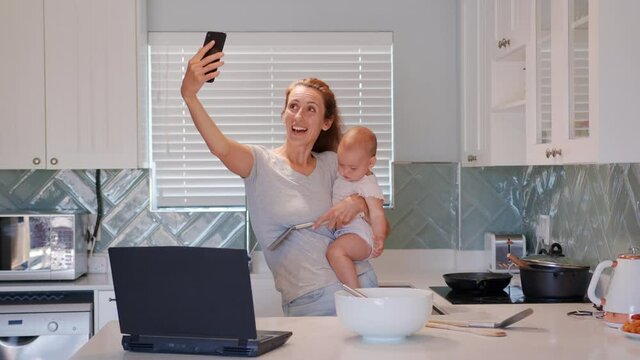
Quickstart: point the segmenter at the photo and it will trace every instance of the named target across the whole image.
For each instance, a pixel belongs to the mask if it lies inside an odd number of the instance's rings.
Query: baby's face
[[[345,151],[340,145],[337,152],[338,162],[338,173],[348,181],[357,181],[369,173],[372,158],[363,150],[357,149],[353,149],[349,151]]]

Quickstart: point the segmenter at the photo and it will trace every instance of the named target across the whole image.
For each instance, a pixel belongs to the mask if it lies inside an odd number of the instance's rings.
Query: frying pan
[[[512,276],[511,274],[503,273],[479,272],[465,272],[463,273],[454,273],[444,274],[443,277],[447,285],[454,291],[497,293],[503,290],[510,283]]]

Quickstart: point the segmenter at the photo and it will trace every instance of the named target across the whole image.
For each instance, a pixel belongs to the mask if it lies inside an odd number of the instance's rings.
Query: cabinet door
[[[567,42],[560,60],[566,73],[562,73],[567,82],[564,89],[567,95],[562,104],[562,112],[563,118],[562,125],[559,129],[559,146],[562,150],[562,155],[564,163],[580,163],[596,161],[598,156],[598,148],[594,138],[594,123],[590,116],[591,111],[590,90],[590,70],[589,5],[589,0],[567,0],[558,10],[563,21],[562,32],[562,38]]]
[[[115,292],[106,290],[107,291],[98,291],[94,332],[96,333],[105,325],[109,322],[113,320],[118,320],[117,308],[116,303]]]
[[[485,131],[487,127],[487,105],[489,101],[487,97],[488,91],[482,88],[487,86],[488,64],[488,50],[486,46],[485,17],[483,11],[482,2],[475,0],[463,0],[460,5],[461,59],[461,83],[462,95],[461,104],[462,126],[462,166],[482,166],[488,163]]]
[[[45,32],[46,107],[47,161],[48,168],[132,168],[137,166],[137,134],[136,17],[136,2],[129,0],[60,0],[45,2],[44,28]]]
[[[552,75],[552,58],[555,59],[559,44],[554,39],[552,48],[552,23],[553,19],[552,0],[535,0],[534,32],[531,42],[527,47],[527,67],[528,71],[527,78],[527,164],[557,164],[558,156],[554,156],[554,141],[559,141],[554,124],[557,117],[556,111],[558,104],[555,96],[561,95],[562,87],[559,83],[561,79]],[[558,31],[557,26],[553,26],[553,30]]]
[[[45,163],[44,63],[43,0],[2,0],[0,4],[0,46],[3,50],[3,54],[0,58],[0,77],[2,83],[0,87],[0,169],[43,168]]]
[[[532,0],[494,0],[494,47],[496,56],[501,56],[525,45],[530,34],[531,8]]]
[[[553,164],[593,162],[597,160],[597,148],[593,136],[593,123],[590,118],[589,83],[590,79],[589,54],[589,12],[587,0],[567,0],[563,1],[545,0],[536,0],[536,13],[535,48],[531,48],[535,55],[528,65],[534,75],[530,82],[535,88],[528,92],[528,102],[535,105],[528,115],[529,126],[528,133],[528,163],[533,164]]]

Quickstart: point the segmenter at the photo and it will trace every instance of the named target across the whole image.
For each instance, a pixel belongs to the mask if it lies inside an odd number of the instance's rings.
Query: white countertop
[[[108,290],[113,289],[113,287],[110,274],[85,274],[74,280],[44,281],[18,281],[0,282],[0,292],[31,291],[62,291],[85,290]]]
[[[395,358],[404,359],[453,359],[476,358],[503,359],[640,359],[640,341],[628,338],[594,318],[572,319],[565,314],[569,311],[578,309],[592,310],[591,304],[534,304],[480,305],[452,305],[440,296],[434,295],[434,303],[449,314],[450,318],[476,320],[501,320],[527,307],[533,307],[534,314],[507,329],[507,336],[503,338],[493,338],[438,329],[425,328],[401,344],[364,344],[356,334],[343,327],[336,317],[289,318],[281,317],[258,317],[257,324],[260,330],[291,330],[294,334],[284,346],[259,357],[263,359],[364,359],[370,360]],[[449,272],[480,271],[484,268],[481,252],[458,252],[447,250],[388,250],[383,256],[372,261],[380,282],[384,284],[409,284],[421,288],[444,284],[441,274]],[[74,359],[198,359],[212,359],[211,356],[185,356],[157,354],[128,353],[122,350],[118,322],[111,322],[100,331],[75,355]],[[88,274],[75,281],[37,282],[16,282],[0,283],[0,291],[81,290],[111,290],[112,286],[109,274]],[[272,277],[258,255],[253,265],[252,281],[257,279],[265,287],[272,287]]]
[[[518,310],[532,306],[534,314],[507,329],[507,336],[498,338],[431,328],[425,328],[398,344],[372,344],[363,342],[359,336],[344,327],[336,317],[291,317],[257,318],[257,328],[265,330],[290,330],[294,333],[285,345],[261,356],[260,359],[347,359],[351,360],[404,359],[467,359],[471,358],[494,359],[613,359],[640,359],[640,341],[628,338],[615,329],[610,328],[596,318],[569,318],[565,313],[577,309],[590,309],[590,304],[535,304],[531,305],[508,305],[458,306],[473,315],[477,311],[486,315],[487,311],[505,317]],[[123,350],[120,343],[121,337],[118,323],[114,321],[108,324],[81,349],[72,359],[76,360],[165,359],[212,359],[212,356],[130,353]]]

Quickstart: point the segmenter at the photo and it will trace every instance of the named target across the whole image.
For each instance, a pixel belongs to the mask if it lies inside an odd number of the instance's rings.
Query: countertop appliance
[[[87,272],[88,262],[87,240],[89,235],[90,215],[78,213],[0,213],[0,281],[33,280],[73,280]]]
[[[494,293],[478,292],[454,291],[447,286],[434,286],[430,287],[434,292],[441,296],[454,305],[483,304],[506,304],[529,303],[587,303],[591,302],[586,297],[575,299],[550,299],[525,297],[520,286],[512,285],[508,285],[503,291]]]
[[[505,273],[518,273],[519,269],[507,258],[507,254],[510,253],[523,258],[526,254],[526,240],[524,235],[520,234],[498,234],[487,232],[485,235],[485,249],[487,269],[492,272]]]
[[[93,295],[91,291],[72,291],[68,292],[34,292],[0,293],[0,359],[7,360],[30,359],[66,360],[89,340],[92,335],[92,303]]]

